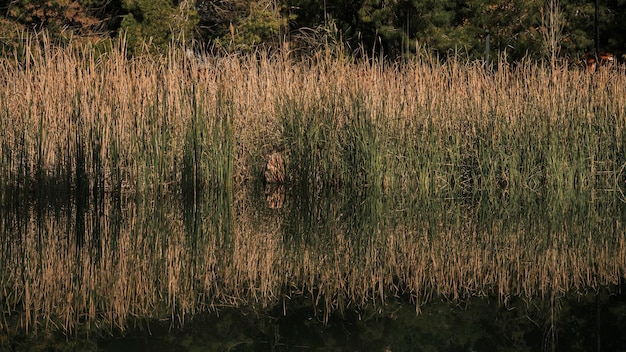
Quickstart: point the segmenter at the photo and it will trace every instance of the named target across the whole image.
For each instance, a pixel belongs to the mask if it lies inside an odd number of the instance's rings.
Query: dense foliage
[[[145,42],[153,44],[152,49],[161,50],[173,42],[194,40],[206,46],[232,52],[250,52],[259,47],[271,47],[288,43],[299,52],[310,52],[322,46],[330,45],[352,54],[380,54],[392,58],[414,54],[425,48],[444,58],[452,54],[474,59],[484,57],[487,32],[490,38],[492,56],[505,53],[511,61],[526,56],[537,58],[548,58],[553,56],[577,58],[585,52],[594,50],[594,24],[595,2],[591,0],[559,1],[555,0],[279,0],[159,0],[27,0],[4,2],[0,6],[0,35],[3,49],[14,46],[20,32],[47,30],[57,42],[64,43],[71,38],[126,37],[130,54],[140,50]],[[599,48],[621,54],[626,40],[622,35],[626,18],[626,0],[599,0]]]

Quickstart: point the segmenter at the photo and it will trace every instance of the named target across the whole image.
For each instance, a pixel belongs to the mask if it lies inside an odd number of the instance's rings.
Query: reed
[[[406,295],[418,305],[434,296],[498,295],[504,301],[511,295],[548,296],[618,282],[626,271],[624,232],[619,215],[624,196],[626,76],[621,66],[591,75],[583,70],[524,62],[512,67],[501,60],[494,70],[452,58],[442,64],[427,56],[398,64],[374,60],[355,62],[322,54],[308,60],[292,59],[288,51],[241,56],[190,58],[175,49],[163,57],[128,57],[121,42],[99,56],[75,49],[52,47],[44,38],[31,40],[12,58],[0,59],[0,163],[2,212],[0,281],[4,311],[3,328],[15,319],[30,331],[47,325],[71,331],[82,323],[123,327],[128,316],[168,317],[184,321],[187,315],[228,305],[269,306],[298,293],[312,298],[321,315],[355,304],[383,304],[387,295]],[[285,154],[288,196],[283,210],[289,220],[260,212],[251,200],[251,185],[259,185],[266,157],[275,152]],[[558,222],[549,217],[537,222],[523,209],[529,206],[572,221]],[[55,212],[50,194],[74,196]],[[438,209],[425,215],[423,209]]]
[[[288,181],[303,182],[314,187],[382,187],[393,192],[416,192],[431,196],[462,197],[483,192],[492,193],[565,191],[582,187],[589,189],[615,189],[620,183],[624,161],[623,113],[625,84],[621,67],[594,75],[567,67],[548,68],[528,61],[512,67],[501,61],[495,71],[487,71],[480,65],[451,59],[442,64],[428,58],[397,64],[374,61],[356,63],[321,55],[312,61],[298,62],[285,53],[230,57],[189,58],[173,50],[167,57],[127,57],[122,44],[99,56],[50,46],[45,39],[25,45],[23,53],[2,60],[3,100],[3,172],[8,180],[29,178],[32,185],[40,184],[56,170],[65,174],[84,170],[84,178],[102,189],[124,188],[139,192],[155,187],[169,192],[183,189],[183,182],[200,182],[202,187],[232,187],[260,179],[266,156],[278,150],[286,155]]]

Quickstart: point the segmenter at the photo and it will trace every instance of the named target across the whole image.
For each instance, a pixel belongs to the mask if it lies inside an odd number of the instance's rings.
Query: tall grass
[[[577,68],[544,66],[526,61],[514,67],[500,61],[494,70],[453,58],[442,64],[428,57],[400,63],[338,59],[322,54],[306,60],[292,59],[289,52],[194,59],[174,50],[164,57],[127,57],[122,44],[97,57],[89,51],[51,47],[44,38],[33,41],[14,57],[0,59],[0,191],[3,209],[0,282],[6,327],[16,319],[29,330],[48,324],[71,330],[81,322],[124,326],[127,316],[186,318],[185,315],[225,305],[268,305],[296,294],[309,295],[325,315],[334,309],[367,302],[382,303],[387,295],[407,295],[418,304],[438,294],[454,298],[475,294],[516,295],[545,295],[618,282],[626,270],[624,231],[618,217],[624,197],[626,74],[621,66],[591,75]],[[292,216],[283,221],[272,212],[266,222],[249,200],[250,185],[260,184],[267,156],[275,151],[284,154],[290,195],[283,210]],[[538,222],[522,209],[530,205],[573,221],[559,222],[550,217]],[[52,208],[48,202],[73,196],[77,199]],[[596,208],[601,199],[609,199],[607,214]]]
[[[39,185],[56,171],[65,174],[84,169],[85,179],[107,189],[122,188],[140,192],[152,188],[171,191],[183,189],[182,182],[201,182],[193,187],[224,186],[228,188],[259,179],[267,156],[276,150],[285,154],[288,180],[318,187],[383,187],[388,190],[446,197],[462,197],[481,192],[491,193],[565,191],[577,188],[620,190],[624,164],[624,104],[625,76],[621,67],[591,75],[577,68],[559,67],[552,69],[527,61],[513,67],[501,62],[493,72],[475,63],[461,63],[453,58],[442,64],[426,58],[397,64],[374,61],[355,63],[322,55],[305,62],[289,58],[289,53],[194,59],[173,50],[167,57],[128,58],[121,45],[98,57],[86,51],[50,47],[44,39],[24,47],[24,53],[2,60],[2,112],[2,171],[8,180]]]

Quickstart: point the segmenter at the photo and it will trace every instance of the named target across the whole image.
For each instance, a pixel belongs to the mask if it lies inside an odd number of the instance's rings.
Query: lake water
[[[0,229],[0,280],[2,311],[0,346],[8,350],[82,350],[349,351],[430,351],[557,350],[561,351],[626,350],[626,301],[623,294],[626,253],[624,225],[626,207],[620,192],[605,191],[571,194],[474,194],[462,198],[432,199],[409,195],[391,195],[365,190],[348,194],[336,190],[268,189],[253,186],[236,192],[221,191],[180,195],[157,190],[149,194],[76,189],[70,191],[3,189]]]

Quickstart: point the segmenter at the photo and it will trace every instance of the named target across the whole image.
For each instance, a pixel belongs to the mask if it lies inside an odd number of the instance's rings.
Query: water
[[[0,227],[2,314],[0,347],[10,350],[52,349],[99,350],[304,350],[388,351],[471,350],[625,350],[626,342],[622,336],[626,314],[626,306],[622,293],[626,259],[626,248],[623,224],[626,207],[615,191],[543,196],[532,194],[474,194],[464,198],[424,199],[409,195],[390,195],[367,189],[345,194],[336,190],[286,189],[264,190],[252,187],[235,192],[208,192],[196,198],[156,191],[153,195],[74,191],[68,194],[14,193],[4,197]]]
[[[89,336],[83,335],[66,337],[62,334],[39,334],[37,338],[22,336],[13,339],[16,350],[32,350],[40,348],[110,351],[195,351],[199,350],[220,351],[504,351],[508,350],[607,351],[623,350],[626,340],[622,332],[626,319],[626,302],[623,296],[612,294],[603,289],[598,295],[568,296],[553,302],[525,299],[514,299],[505,306],[495,299],[476,297],[458,302],[435,299],[422,307],[420,314],[416,315],[415,306],[400,299],[390,300],[384,308],[372,307],[333,314],[325,323],[316,316],[310,302],[304,297],[290,302],[285,314],[282,305],[261,312],[248,308],[224,308],[218,313],[204,313],[196,315],[179,328],[172,327],[170,321],[134,319],[123,333],[118,330],[102,335],[92,332]]]

